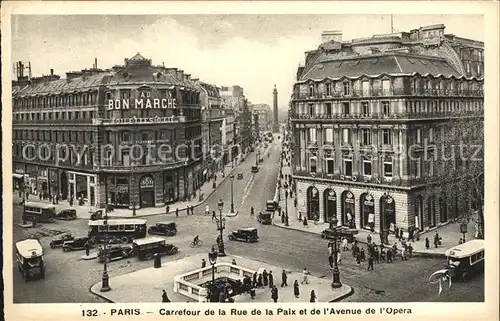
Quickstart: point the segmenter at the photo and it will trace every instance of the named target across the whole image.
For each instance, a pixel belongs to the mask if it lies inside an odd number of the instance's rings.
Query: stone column
[[[380,147],[379,140],[379,134],[380,130],[379,130],[378,126],[374,126],[373,129],[373,145],[375,146],[375,150],[372,156],[372,176],[375,180],[376,179],[380,177],[379,164],[379,154],[378,152]]]
[[[318,129],[316,129],[317,137],[318,152],[317,155],[317,169],[319,173],[322,173],[323,171],[324,166],[323,163],[324,163],[323,156],[323,148],[322,150],[323,142],[323,133],[324,129],[322,126]]]
[[[340,127],[336,126],[334,128],[334,140],[335,152],[334,150],[335,156],[334,171],[334,175],[340,175],[341,171],[342,162],[341,147]]]

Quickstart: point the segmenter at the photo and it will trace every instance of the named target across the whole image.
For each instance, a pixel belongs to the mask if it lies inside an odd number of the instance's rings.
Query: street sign
[[[466,223],[462,223],[460,226],[460,232],[463,233],[467,233],[467,225]]]

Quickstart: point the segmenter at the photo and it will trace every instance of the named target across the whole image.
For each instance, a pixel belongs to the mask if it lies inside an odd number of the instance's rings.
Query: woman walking
[[[316,295],[314,290],[312,290],[310,294],[310,302],[312,303],[316,302]]]
[[[299,298],[300,293],[299,289],[299,285],[297,280],[295,280],[293,286],[294,290],[294,294],[295,298]]]

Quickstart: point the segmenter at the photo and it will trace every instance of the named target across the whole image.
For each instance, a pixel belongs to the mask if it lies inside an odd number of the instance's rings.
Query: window
[[[326,164],[327,174],[333,174],[334,172],[334,159],[326,159]]]
[[[470,62],[466,62],[465,67],[466,65],[466,73],[469,74],[470,74],[470,70],[471,70],[470,66]]]
[[[345,115],[349,115],[350,113],[350,103],[348,102],[344,102],[343,105],[343,114]]]
[[[108,101],[112,99],[111,92],[106,92],[106,100],[108,100]]]
[[[361,130],[362,136],[362,145],[366,146],[371,144],[371,130],[366,128]]]
[[[392,143],[392,130],[390,129],[383,129],[382,132],[382,139],[383,145],[391,145]]]
[[[326,103],[325,106],[325,111],[327,115],[332,115],[332,104],[330,103]]]
[[[316,161],[317,163],[316,157],[311,157],[310,160],[310,172],[312,173],[316,173],[317,169],[317,166]]]
[[[350,144],[351,142],[351,133],[349,128],[343,128],[342,131],[342,143],[345,144]]]
[[[351,92],[350,87],[350,83],[348,82],[344,82],[343,85],[343,91],[344,95],[349,95]]]
[[[325,132],[324,142],[331,144],[333,144],[334,140],[333,128],[327,128],[326,127]]]
[[[350,159],[344,159],[344,172],[345,176],[352,176],[352,160]]]
[[[332,96],[332,84],[330,83],[326,83],[325,88],[326,86],[326,95],[328,96]]]
[[[384,161],[384,177],[392,177],[393,175],[393,168],[392,159],[387,159],[385,160]]]
[[[124,150],[123,152],[122,150],[121,161],[123,166],[130,166],[130,157],[129,152],[128,150]]]
[[[121,99],[129,99],[130,97],[130,91],[128,90],[121,90],[120,93]]]
[[[382,84],[383,95],[389,95],[390,89],[390,81],[388,80],[384,80],[383,79]]]
[[[309,128],[309,142],[315,142],[317,141],[316,136],[316,128]]]
[[[428,133],[429,138],[429,142],[433,142],[434,140],[434,130],[433,128],[429,128],[429,135]]]
[[[362,102],[362,114],[366,116],[370,115],[370,110],[368,102]]]
[[[421,144],[422,138],[422,131],[420,128],[416,130],[416,142],[417,144]]]
[[[372,174],[372,163],[370,159],[363,159],[363,174],[366,176],[371,176]]]
[[[126,142],[130,141],[130,132],[126,131],[125,130],[122,134],[122,142]]]
[[[308,106],[309,110],[309,115],[311,115],[311,116],[315,114],[315,109],[313,104],[309,104]]]
[[[387,116],[386,117],[390,116],[390,107],[389,102],[385,101],[383,102],[382,103],[382,110],[383,116]]]
[[[309,87],[309,95],[310,97],[314,96],[315,90],[314,86],[315,87],[313,84],[310,84]]]
[[[370,85],[369,81],[363,81],[362,84],[362,93],[364,97],[369,96],[370,92],[369,93],[370,89]]]

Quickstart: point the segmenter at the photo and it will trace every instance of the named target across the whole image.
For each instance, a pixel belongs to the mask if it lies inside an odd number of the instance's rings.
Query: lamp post
[[[285,181],[284,185],[285,195],[285,210],[286,208],[285,225],[288,226],[289,226],[288,213],[288,208],[287,204],[288,196],[288,185]]]
[[[215,294],[215,265],[217,261],[217,253],[212,247],[212,250],[208,253],[209,261],[212,266],[212,282],[209,290],[210,292],[210,302],[215,302],[216,297]]]
[[[218,228],[220,231],[220,241],[218,244],[219,250],[217,255],[221,257],[226,256],[224,250],[223,231],[225,227],[225,218],[222,217],[222,212],[224,204],[225,203],[221,200],[219,200],[218,205],[218,206],[220,213],[220,218],[218,222],[217,221],[218,227]]]
[[[231,185],[231,205],[230,212],[233,213],[234,213],[234,206],[233,189],[234,175],[232,174],[230,175]]]
[[[108,237],[108,231],[109,227],[108,222],[108,208],[107,203],[105,209],[104,225],[105,229],[104,240],[104,258],[105,258],[104,262],[104,266],[102,278],[102,286],[100,290],[100,292],[107,292],[111,290],[110,286],[109,285],[109,276],[107,271],[108,251],[107,245]]]
[[[340,279],[340,272],[338,266],[338,245],[339,237],[338,239],[337,229],[333,229],[333,236],[334,248],[333,250],[335,254],[334,257],[333,279],[332,285],[331,283],[332,288],[338,288],[342,287],[342,285]],[[335,217],[332,221],[332,222],[334,226],[337,226],[338,221]]]

